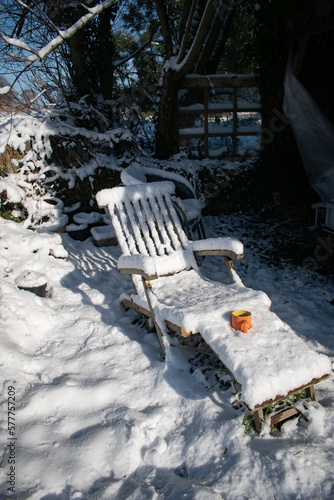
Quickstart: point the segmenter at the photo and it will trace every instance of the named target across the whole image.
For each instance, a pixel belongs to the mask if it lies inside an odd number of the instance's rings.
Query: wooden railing
[[[214,75],[187,75],[178,85],[179,90],[183,89],[203,91],[203,103],[187,106],[178,107],[179,118],[183,115],[197,115],[203,117],[203,127],[178,128],[178,144],[183,139],[204,139],[204,148],[205,156],[209,157],[209,138],[216,137],[231,137],[232,141],[232,156],[237,154],[237,141],[238,136],[252,136],[261,134],[261,126],[257,126],[248,127],[242,126],[238,127],[238,113],[244,112],[247,113],[261,112],[261,105],[257,103],[243,103],[238,101],[238,90],[245,88],[257,88],[259,84],[256,76],[252,75],[236,75],[216,74]],[[232,100],[228,103],[209,103],[209,93],[211,89],[232,89]],[[222,113],[232,113],[232,126],[213,126],[209,120],[209,116],[214,115],[222,115]]]

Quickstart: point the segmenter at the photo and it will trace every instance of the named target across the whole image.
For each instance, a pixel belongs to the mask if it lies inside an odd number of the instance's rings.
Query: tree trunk
[[[178,117],[177,104],[178,106],[177,93],[177,88],[175,74],[175,72],[164,72],[163,78],[160,101],[158,118],[155,141],[156,145],[155,156],[160,159],[168,159],[173,154],[178,153],[178,125],[177,121]]]
[[[79,31],[69,39],[69,45],[71,53],[71,58],[73,66],[73,82],[76,89],[80,97],[91,94],[91,90],[86,68],[85,62],[85,58],[83,44],[82,33]]]
[[[111,18],[112,14],[111,9],[107,9],[99,15],[99,41],[101,57],[101,90],[105,100],[112,100],[114,65],[113,62],[113,44],[111,32]]]

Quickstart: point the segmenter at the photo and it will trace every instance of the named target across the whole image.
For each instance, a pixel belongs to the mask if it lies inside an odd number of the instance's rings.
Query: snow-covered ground
[[[226,373],[210,367],[210,357],[204,352],[200,360],[194,344],[176,343],[166,364],[162,361],[158,339],[132,311],[126,312],[118,300],[121,293],[133,291],[130,280],[117,272],[116,263],[121,253],[118,247],[95,247],[92,240],[74,241],[67,235],[32,232],[13,222],[0,219],[1,317],[0,353],[1,375],[1,498],[45,500],[61,499],[132,500],[154,499],[185,500],[248,499],[330,499],[334,497],[334,386],[332,377],[316,386],[318,404],[311,404],[301,418],[286,422],[279,431],[272,431],[267,424],[259,437],[244,425],[245,409],[231,406],[234,386],[217,384],[216,375],[228,381]],[[266,244],[265,236],[255,249],[250,237],[244,235],[243,216],[227,216],[222,222],[214,216],[204,218],[207,237],[229,235],[241,238],[245,245],[245,258],[235,264],[245,285],[267,292],[272,301],[272,309],[313,349],[334,359],[334,286],[326,279],[299,268],[273,266],[261,250]],[[15,280],[26,271],[41,273],[47,277],[48,295],[42,298],[19,288]],[[203,273],[216,280],[223,279],[224,265],[220,257],[207,257],[202,260]],[[15,392],[15,422],[11,420],[11,436],[8,430],[8,399],[12,405]]]

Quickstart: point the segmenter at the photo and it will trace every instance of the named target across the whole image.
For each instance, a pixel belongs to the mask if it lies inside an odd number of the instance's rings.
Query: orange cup
[[[237,310],[232,312],[231,320],[231,324],[234,329],[236,330],[240,330],[244,333],[247,333],[250,328],[251,328],[252,324],[252,319],[251,312],[243,310]]]

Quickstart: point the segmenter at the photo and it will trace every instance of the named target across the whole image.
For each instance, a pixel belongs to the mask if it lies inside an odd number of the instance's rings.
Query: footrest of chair
[[[275,427],[282,422],[286,421],[290,418],[295,416],[301,413],[296,406],[292,406],[276,412],[270,415],[270,424],[271,428]]]

